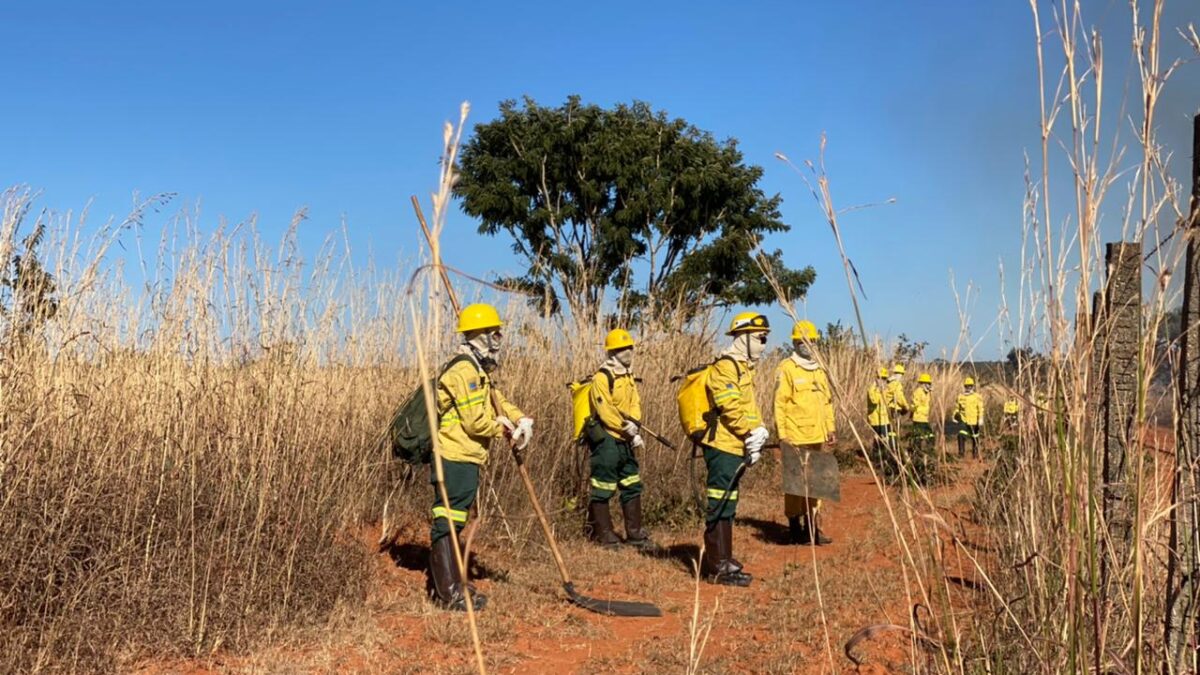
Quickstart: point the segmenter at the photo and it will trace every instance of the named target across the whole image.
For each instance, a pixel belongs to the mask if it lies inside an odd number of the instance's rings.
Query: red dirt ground
[[[882,493],[868,475],[844,475],[841,503],[826,504],[823,524],[835,543],[819,548],[786,545],[781,496],[768,479],[742,490],[735,536],[735,554],[756,579],[747,590],[699,584],[699,623],[712,623],[696,672],[912,672],[915,655],[911,641],[900,632],[888,632],[858,644],[853,653],[865,663],[858,668],[843,652],[844,643],[858,630],[871,624],[909,625],[911,600],[899,561],[903,555]],[[699,526],[693,531],[655,532],[658,543],[676,555],[655,558],[624,549],[608,552],[574,539],[561,545],[580,592],[594,597],[653,600],[665,611],[662,618],[616,618],[590,613],[566,602],[550,559],[540,541],[532,542],[522,562],[507,561],[503,550],[483,537],[473,563],[485,571],[477,586],[491,598],[479,621],[490,673],[687,672],[696,586],[683,561],[699,540]],[[474,660],[464,615],[435,610],[424,597],[424,534],[407,532],[399,553],[376,556],[376,579],[365,610],[349,611],[347,617],[308,639],[243,656],[217,657],[201,662],[158,663],[140,668],[143,673],[265,672],[474,672]],[[955,485],[933,490],[938,515],[953,524],[970,492],[970,479],[982,466],[968,465]],[[922,505],[907,510],[897,503],[897,490],[887,490],[900,531],[927,531],[926,520],[906,514],[927,511]],[[367,530],[362,539],[373,542],[378,530]],[[960,574],[972,578],[968,564]]]

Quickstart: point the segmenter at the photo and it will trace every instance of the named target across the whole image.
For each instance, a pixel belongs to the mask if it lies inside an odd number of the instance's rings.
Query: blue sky
[[[178,205],[201,202],[206,226],[255,214],[268,238],[283,231],[296,207],[310,208],[302,240],[309,254],[345,217],[355,255],[389,263],[411,258],[418,243],[407,195],[426,195],[435,187],[443,121],[456,117],[460,101],[472,102],[472,123],[492,118],[500,100],[528,94],[544,104],[559,104],[572,92],[603,105],[640,99],[722,137],[737,137],[748,161],[765,167],[764,190],[784,196],[783,215],[793,229],[766,242],[793,265],[812,264],[819,272],[805,309],[812,320],[853,322],[849,299],[830,231],[800,178],[772,156],[777,150],[798,161],[816,156],[821,132],[828,135],[827,165],[837,203],[843,207],[895,197],[897,203],[845,215],[842,234],[866,287],[865,318],[869,332],[928,340],[934,355],[957,340],[958,320],[948,279],[977,286],[975,337],[993,320],[999,301],[998,262],[1004,258],[1012,275],[1019,251],[1024,151],[1037,154],[1037,94],[1032,21],[1026,1],[985,2],[585,3],[178,3],[23,3],[5,8],[0,60],[7,64],[0,122],[0,186],[26,184],[41,191],[40,207],[78,209],[93,198],[92,223],[127,213],[133,193],[178,192],[174,207],[147,220],[148,229],[161,228]],[[455,209],[447,228],[460,244],[447,253],[448,262],[478,274],[517,272],[506,240],[477,237],[473,221]],[[1085,2],[1087,18],[1106,32],[1110,95],[1120,98],[1126,83],[1128,30],[1127,2]],[[1198,103],[1185,94],[1200,89],[1194,66],[1187,66],[1169,87],[1161,118],[1184,130]],[[1176,0],[1166,25],[1200,20],[1190,2]],[[988,337],[978,356],[988,358],[1003,352],[999,337]],[[1179,175],[1186,176],[1187,147],[1179,146]],[[1187,141],[1186,132],[1172,132],[1164,140]],[[1176,37],[1168,53],[1184,53]]]

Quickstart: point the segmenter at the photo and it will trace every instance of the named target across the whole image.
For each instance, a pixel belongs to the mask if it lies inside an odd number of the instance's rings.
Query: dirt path
[[[841,503],[827,504],[823,524],[835,543],[817,548],[788,545],[781,498],[766,479],[743,491],[735,532],[735,553],[756,580],[746,589],[697,584],[687,569],[697,550],[700,530],[654,533],[666,555],[652,557],[627,549],[601,550],[580,541],[565,542],[562,549],[581,592],[595,597],[652,600],[664,610],[661,618],[614,618],[588,612],[564,602],[556,574],[540,541],[529,543],[526,564],[513,564],[484,541],[474,561],[479,589],[491,597],[487,610],[478,616],[489,671],[505,673],[685,672],[692,652],[699,650],[700,672],[810,673],[854,671],[854,665],[843,653],[843,645],[860,627],[881,623],[907,624],[911,606],[892,523],[882,495],[868,475],[844,476]],[[169,671],[237,670],[251,672],[474,672],[473,659],[464,616],[434,609],[424,597],[424,533],[413,530],[391,556],[377,555],[373,588],[365,611],[348,612],[304,644],[280,646],[243,658],[159,669]],[[858,672],[908,671],[909,642],[896,634],[866,641],[854,650],[866,664]],[[965,510],[969,479],[979,467],[967,467],[957,485],[933,490],[935,506],[948,512]],[[909,527],[904,509],[896,509],[902,529]],[[692,631],[699,588],[698,630]],[[703,640],[702,650],[692,644],[693,633]]]

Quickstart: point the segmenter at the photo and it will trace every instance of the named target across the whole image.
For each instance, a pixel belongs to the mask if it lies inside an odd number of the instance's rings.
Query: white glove
[[[754,449],[749,452],[748,457],[748,462],[750,466],[754,465],[761,459],[762,455],[761,451],[758,449]]]
[[[504,434],[510,436],[515,431],[516,427],[510,419],[502,415],[495,416],[495,422],[501,426]]]
[[[746,449],[750,451],[761,451],[769,437],[769,432],[767,428],[763,426],[759,426],[752,430],[744,441]]]
[[[523,450],[529,443],[532,437],[534,419],[527,417],[521,417],[518,421],[515,429],[512,434],[512,439],[515,446],[518,450]]]
[[[637,423],[631,420],[627,420],[623,422],[622,429],[623,434],[628,438],[631,439],[639,434],[639,428]]]
[[[644,441],[640,434],[635,434],[632,438],[631,445],[634,449],[638,449],[644,447]]]

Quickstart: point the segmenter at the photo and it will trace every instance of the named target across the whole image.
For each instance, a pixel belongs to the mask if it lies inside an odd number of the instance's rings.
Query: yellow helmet
[[[818,340],[818,332],[816,326],[811,321],[801,320],[795,323],[792,330],[791,337],[793,341],[802,339],[813,340]]]
[[[481,330],[500,328],[503,324],[495,307],[487,304],[472,304],[462,309],[459,315],[457,329],[457,333],[463,333]]]
[[[903,364],[896,364],[891,371],[895,374],[903,375],[905,372],[905,368]]]
[[[730,325],[727,335],[735,335],[750,332],[769,332],[770,329],[769,322],[766,316],[760,313],[752,311],[740,312],[735,316]]]
[[[607,334],[604,345],[606,351],[614,351],[635,346],[635,341],[629,332],[623,329],[614,329]]]
[[[973,377],[967,376],[964,381],[963,384],[964,387],[971,386],[975,386],[975,381]]]
[[[918,383],[923,384],[932,384],[932,379],[929,373],[921,373],[918,378]]]
[[[889,371],[887,367],[880,367],[878,371],[878,378],[884,378],[888,377]]]

